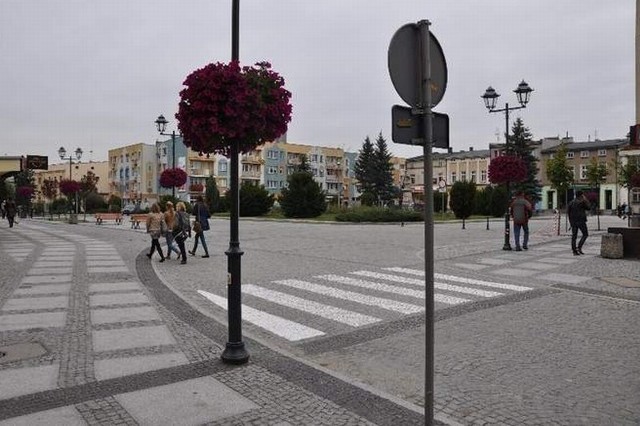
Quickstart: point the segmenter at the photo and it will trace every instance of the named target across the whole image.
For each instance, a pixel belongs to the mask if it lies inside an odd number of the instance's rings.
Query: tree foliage
[[[546,166],[546,172],[548,180],[551,182],[551,186],[558,191],[558,202],[560,205],[560,201],[565,199],[565,195],[572,184],[574,180],[574,175],[572,169],[568,166],[567,159],[567,154],[568,150],[564,142],[562,142],[556,151],[554,156],[547,161]]]
[[[592,186],[599,186],[606,181],[606,178],[608,174],[607,166],[603,163],[599,163],[595,157],[591,157],[590,163],[587,165],[586,172],[586,176],[588,183]]]
[[[523,191],[529,200],[533,201],[534,204],[541,199],[541,193],[542,185],[537,179],[537,174],[539,170],[538,165],[538,159],[533,155],[532,139],[532,135],[529,128],[525,127],[521,118],[517,118],[513,125],[510,138],[512,153],[522,159],[526,165],[527,169],[526,179],[514,184],[514,190],[519,190]]]
[[[43,196],[48,199],[52,200],[56,198],[58,193],[58,181],[54,179],[48,178],[43,181],[41,189]]]
[[[220,194],[215,177],[211,176],[207,178],[205,185],[205,197],[206,203],[210,212],[219,212],[224,210],[223,204],[221,200]]]
[[[637,181],[640,177],[640,156],[635,156],[631,157],[628,157],[628,161],[623,165],[619,165],[618,170],[618,178],[619,182],[623,187],[628,188],[632,188],[636,186],[639,186]]]
[[[475,182],[467,181],[458,181],[453,184],[450,193],[450,206],[456,218],[463,219],[470,217],[473,213],[475,208],[476,186]]]
[[[243,182],[240,187],[239,192],[239,215],[245,217],[262,216],[269,212],[272,207],[275,200],[273,195],[268,192],[263,185],[257,185],[251,182]],[[230,189],[226,191],[225,196],[226,200],[231,200],[231,194]]]
[[[325,212],[327,207],[326,200],[326,195],[317,182],[313,179],[313,175],[309,171],[299,170],[287,177],[288,186],[281,191],[280,204],[283,213],[286,217],[299,218],[315,217]]]
[[[354,170],[355,176],[358,182],[359,188],[363,198],[375,199],[374,194],[374,177],[375,159],[374,146],[368,136],[367,136],[364,141],[354,165]],[[364,199],[361,203],[365,204]]]
[[[367,205],[380,201],[385,203],[391,200],[397,194],[393,187],[393,181],[391,157],[385,139],[380,132],[374,145],[368,136],[365,139],[354,166],[355,177],[358,181],[361,194],[361,203]]]

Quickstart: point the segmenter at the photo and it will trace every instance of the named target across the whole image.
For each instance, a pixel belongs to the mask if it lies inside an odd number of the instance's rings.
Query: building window
[[[462,182],[466,181],[466,171],[462,171],[460,174],[460,178]]]
[[[570,159],[574,158],[574,152],[567,152],[566,158]]]
[[[277,189],[278,187],[278,181],[272,180],[267,180],[267,188],[272,189]]]
[[[481,182],[486,182],[487,178],[487,172],[486,170],[482,170],[481,173]]]
[[[227,171],[227,162],[219,162],[218,167],[219,174],[220,173],[226,173]]]
[[[277,167],[268,167],[267,173],[271,175],[273,174],[277,174],[278,172],[278,171]]]
[[[640,203],[640,189],[634,189],[631,193],[631,201],[633,204],[637,204]]]
[[[310,157],[310,162],[318,162],[318,155],[316,154],[311,154]]]
[[[581,151],[580,156],[582,158],[588,158],[589,156],[589,151]]]
[[[554,158],[554,154],[552,153],[550,154],[549,155],[549,159],[553,159]]]
[[[580,167],[580,179],[583,180],[587,179],[587,169],[588,165],[585,164],[581,164]]]
[[[453,172],[451,174],[451,184],[454,184],[456,182],[457,178],[456,174],[457,173]]]
[[[267,152],[267,158],[270,159],[277,159],[279,158],[279,154],[278,151],[274,150],[270,150],[268,151]]]
[[[471,182],[476,182],[476,173],[475,171],[471,171]]]
[[[607,155],[607,150],[605,149],[599,149],[598,152],[598,156],[601,156],[602,157]]]

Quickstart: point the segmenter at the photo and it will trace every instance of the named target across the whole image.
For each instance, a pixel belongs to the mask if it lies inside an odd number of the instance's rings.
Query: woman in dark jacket
[[[195,233],[195,237],[193,249],[189,253],[195,256],[198,245],[198,240],[200,240],[205,253],[202,257],[207,259],[209,256],[208,249],[205,238],[204,231],[211,229],[208,220],[210,214],[202,196],[200,194],[196,199],[197,201],[192,211],[194,215],[194,224],[193,228]]]
[[[185,245],[186,237],[190,236],[191,230],[189,222],[189,217],[186,212],[186,208],[184,202],[178,202],[176,205],[176,215],[174,229],[174,235],[176,243],[177,243],[182,257],[181,264],[187,264],[186,255],[186,250]],[[181,235],[182,231],[184,234]]]

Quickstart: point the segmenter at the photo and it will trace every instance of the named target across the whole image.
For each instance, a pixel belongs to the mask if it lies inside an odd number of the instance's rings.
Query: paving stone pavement
[[[0,425],[67,425],[78,424],[101,425],[192,424],[241,425],[245,424],[314,425],[423,424],[424,418],[421,409],[364,389],[330,375],[298,360],[278,354],[256,342],[250,342],[252,358],[248,365],[233,367],[222,364],[220,356],[226,337],[226,328],[191,308],[165,286],[141,252],[131,269],[112,243],[72,233],[68,227],[24,221],[11,231],[0,226],[0,261],[4,266],[0,279],[0,351],[11,351],[18,343],[33,342],[43,347],[43,355],[25,353],[21,359],[0,364]]]
[[[231,367],[218,360],[227,338],[224,310],[210,316],[213,304],[198,290],[222,294],[226,277],[225,268],[201,268],[190,256],[189,275],[171,263],[149,262],[140,249],[126,258],[109,238],[86,237],[73,232],[73,227],[24,221],[10,232],[0,225],[0,262],[7,266],[0,275],[0,348],[27,341],[43,346],[45,354],[11,362],[0,362],[0,382],[16,384],[0,390],[0,424],[145,424],[404,425],[423,424],[421,388],[395,397],[318,366],[341,362],[347,370],[387,361],[375,358],[389,348],[416,343],[406,348],[413,364],[420,365],[424,317],[418,286],[421,264],[413,260],[402,265],[368,268],[247,283],[245,303],[263,312],[276,305],[282,306],[271,312],[303,324],[304,314],[285,305],[289,301],[314,311],[331,296],[358,297],[359,292],[377,296],[359,300],[368,307],[357,309],[350,299],[321,313],[334,319],[318,318],[313,326],[328,336],[304,341],[295,348],[307,358],[269,348],[260,340],[244,339],[251,348],[251,359],[248,365]],[[437,363],[435,407],[440,424],[518,424],[604,424],[616,413],[617,424],[638,424],[638,395],[623,395],[624,390],[637,388],[637,381],[622,364],[635,368],[639,337],[630,318],[637,314],[638,289],[622,287],[604,279],[608,277],[638,278],[638,263],[599,258],[594,232],[578,261],[566,253],[569,239],[538,233],[528,252],[486,252],[487,241],[440,247],[435,254],[443,298],[435,317],[439,352],[447,355]],[[322,284],[331,280],[344,284],[350,293],[328,292]],[[576,403],[571,415],[553,397],[562,395]],[[385,300],[386,286],[393,283],[398,294],[392,303]],[[596,388],[610,405],[604,410],[593,409],[599,404]],[[594,295],[612,300],[606,310],[594,301]],[[489,346],[480,340],[488,328],[495,331]],[[548,342],[565,339],[568,344],[559,351]],[[111,229],[126,234],[142,232],[114,225]],[[387,365],[390,382],[397,364],[393,361]],[[301,291],[317,291],[316,296],[303,300]],[[535,384],[530,393],[518,387],[525,382]],[[610,332],[611,321],[625,326]],[[616,359],[624,346],[630,356]],[[186,280],[179,290],[168,284]],[[366,321],[383,320],[374,329]],[[340,321],[355,321],[348,327],[335,324]],[[610,356],[606,357],[605,341],[611,344]],[[587,331],[575,324],[593,324]],[[578,331],[586,340],[571,338]],[[501,362],[507,353],[512,362]],[[484,235],[479,228],[470,235]],[[553,329],[546,344],[543,337]],[[596,383],[602,375],[609,379]]]

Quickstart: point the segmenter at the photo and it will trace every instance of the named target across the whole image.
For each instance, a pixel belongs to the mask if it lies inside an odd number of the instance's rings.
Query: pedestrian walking
[[[150,260],[153,255],[154,251],[157,251],[161,258],[159,262],[164,262],[165,259],[158,239],[166,232],[164,219],[164,215],[162,214],[158,203],[154,203],[151,208],[151,212],[147,215],[146,227],[147,233],[149,233],[151,237],[151,245],[150,252],[146,255]]]
[[[180,255],[180,250],[174,242],[173,230],[175,226],[176,214],[173,203],[171,201],[167,201],[166,206],[166,210],[164,214],[164,219],[167,229],[164,236],[166,241],[167,247],[167,251],[166,258],[171,260],[171,252],[174,251],[179,259]]]
[[[176,214],[175,225],[173,229],[173,234],[176,242],[180,250],[181,256],[182,257],[181,264],[186,264],[187,260],[185,244],[186,238],[191,237],[191,230],[189,222],[189,217],[186,212],[186,208],[184,202],[178,202],[176,205]]]
[[[514,224],[514,234],[516,251],[528,250],[529,232],[528,221],[531,216],[533,211],[531,203],[525,198],[523,190],[516,192],[514,200],[511,202],[510,209]],[[524,231],[522,247],[520,243],[520,236],[521,230]]]
[[[205,253],[202,257],[205,258],[209,258],[208,248],[205,240],[204,231],[210,230],[209,220],[210,214],[202,196],[198,195],[196,199],[196,203],[193,209],[194,218],[193,229],[195,233],[194,245],[192,249],[189,253],[194,256],[198,247],[198,241],[200,240]]]
[[[0,210],[2,215],[2,219],[4,219],[6,215],[6,211],[5,208],[6,204],[6,200],[3,200],[0,204]]]
[[[15,203],[12,199],[8,199],[5,204],[5,214],[7,218],[9,225],[11,229],[14,225],[17,208]]]
[[[582,191],[576,191],[576,197],[569,204],[567,208],[567,214],[571,227],[572,232],[571,247],[574,255],[583,255],[582,248],[588,236],[586,211],[590,210],[590,204],[584,195]],[[581,231],[581,238],[577,245],[576,244],[578,231]]]

